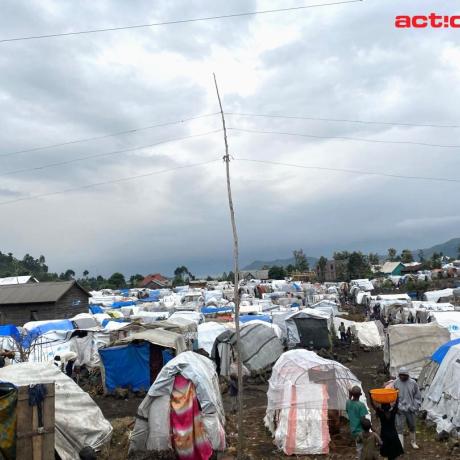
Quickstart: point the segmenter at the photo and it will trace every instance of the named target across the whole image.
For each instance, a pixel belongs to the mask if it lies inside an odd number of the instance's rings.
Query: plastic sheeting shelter
[[[87,445],[99,451],[111,439],[112,426],[104,417],[100,409],[87,393],[80,389],[78,385],[52,364],[21,363],[5,367],[0,369],[0,380],[10,382],[18,386],[34,384],[55,382],[55,448],[62,460],[79,460],[79,451]]]
[[[331,321],[332,315],[312,309],[305,309],[292,314],[285,319],[287,334],[288,347],[302,346],[300,347],[312,347],[315,349],[330,348],[331,344],[330,330],[332,322]]]
[[[315,455],[328,454],[330,438],[328,422],[331,411],[344,412],[349,395],[349,389],[354,386],[361,386],[360,382],[349,369],[338,362],[322,358],[312,351],[302,350],[292,350],[283,354],[274,365],[269,383],[267,408],[264,420],[265,425],[271,432],[274,437],[274,444],[288,455]],[[361,400],[366,403],[365,396]]]
[[[249,371],[258,372],[266,368],[275,362],[282,353],[283,349],[281,343],[276,334],[270,327],[258,323],[256,324],[245,324],[241,325],[240,335],[241,339],[241,351],[242,361]],[[236,332],[228,330],[224,332],[216,338],[212,352],[212,358],[216,361],[218,373],[225,376],[230,375],[230,365],[236,358]]]
[[[457,430],[460,426],[460,345],[455,345],[450,347],[436,372],[429,388],[425,391],[424,398],[421,409],[427,411],[427,419],[434,422],[438,433],[443,431],[457,435]]]
[[[450,340],[450,335],[448,330],[435,323],[427,324],[401,324],[388,327],[384,348],[384,361],[389,368],[390,376],[397,376],[400,367],[407,367],[412,378],[418,378],[424,364],[439,347]]]
[[[212,350],[216,339],[219,335],[227,330],[227,327],[220,323],[214,322],[206,322],[198,326],[198,347],[204,350],[211,356]]]
[[[162,370],[139,407],[133,432],[130,438],[129,454],[143,453],[155,451],[164,451],[172,448],[171,442],[170,411],[170,399],[175,376],[179,374],[193,383],[195,387],[197,396],[200,405],[202,419],[207,436],[214,450],[225,450],[225,434],[224,430],[225,418],[218,380],[214,365],[209,359],[193,352],[184,352],[169,362]]]
[[[179,334],[161,329],[153,329],[134,333],[116,342],[115,346],[99,349],[102,363],[104,385],[107,392],[111,394],[117,387],[124,388],[129,388],[134,391],[147,390],[154,381],[163,367],[174,355],[186,350],[184,338]]]
[[[375,321],[357,322],[351,321],[338,317],[334,317],[334,327],[338,338],[340,338],[339,326],[342,321],[347,329],[349,326],[361,346],[373,348],[383,346],[383,325],[379,322]]]

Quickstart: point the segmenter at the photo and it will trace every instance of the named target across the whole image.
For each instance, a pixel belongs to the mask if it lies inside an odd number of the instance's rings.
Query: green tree
[[[177,285],[183,284],[188,282],[192,279],[194,279],[193,275],[191,273],[186,266],[180,266],[175,269],[174,274],[175,277],[172,284]]]
[[[71,269],[69,269],[59,275],[59,279],[69,281],[74,279],[75,275],[75,271]]]
[[[88,277],[89,273],[89,271],[88,270],[84,270],[83,273],[83,277],[86,278]]]
[[[286,276],[286,272],[283,266],[272,266],[269,270],[269,271],[268,275],[270,279],[281,280],[285,278]]]
[[[138,286],[140,281],[144,280],[144,276],[140,274],[134,274],[136,275],[131,275],[129,280],[130,282],[130,286],[134,288]]]
[[[414,261],[413,254],[411,253],[413,252],[408,249],[403,249],[401,253],[401,262],[404,263],[410,263]]]
[[[425,257],[424,251],[421,248],[418,252],[418,258],[420,263],[424,264],[426,260]]]
[[[441,268],[442,264],[442,255],[443,254],[434,252],[430,260],[430,265],[432,269],[437,269]]]
[[[227,281],[230,282],[234,283],[235,281],[235,275],[233,271],[228,272]]]
[[[213,279],[209,274],[206,279],[208,281],[213,281]]]
[[[291,274],[296,271],[296,267],[294,265],[290,264],[288,265],[287,265],[285,269],[288,274]]]
[[[114,289],[118,289],[126,287],[126,282],[125,278],[123,274],[118,272],[116,272],[111,275],[109,279],[107,280],[109,285]]]
[[[390,261],[396,261],[397,256],[397,252],[395,248],[389,248],[388,251],[387,259]]]
[[[298,249],[300,250],[294,250],[293,252],[294,264],[296,270],[300,272],[303,272],[308,271],[309,267],[308,261],[306,256],[304,253],[303,249]]]
[[[324,282],[325,280],[325,274],[327,262],[327,258],[323,256],[321,256],[318,261],[317,264],[319,275],[319,280],[320,282]]]
[[[373,265],[379,265],[380,263],[380,259],[378,254],[376,253],[369,253],[368,258],[370,264]]]
[[[350,255],[348,259],[347,267],[348,275],[348,279],[353,279],[368,278],[371,274],[370,266],[368,259],[365,255],[360,252],[353,251]]]

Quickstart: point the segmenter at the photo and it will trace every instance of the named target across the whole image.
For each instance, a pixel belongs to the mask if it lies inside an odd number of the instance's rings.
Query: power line
[[[105,28],[93,29],[81,31],[26,36],[1,39],[0,43],[39,39],[51,38],[67,36],[98,33],[132,29],[146,28],[159,26],[215,20],[226,19],[263,14],[277,13],[295,11],[309,9],[319,7],[332,6],[344,4],[361,2],[364,0],[345,0],[343,1],[339,1],[320,4],[304,5],[292,7],[275,9],[263,10],[228,14],[195,18],[174,20],[145,24]]]
[[[336,172],[341,172],[350,174],[379,176],[391,178],[414,180],[420,180],[444,182],[460,183],[460,179],[447,178],[423,176],[414,176],[385,173],[369,171],[340,168],[323,167],[317,166],[311,166],[288,163],[273,161],[242,158],[235,158],[235,160],[240,161],[258,163],[280,166],[292,167],[296,168],[314,170],[318,170]]]
[[[101,186],[129,181],[161,174],[178,170],[196,167],[206,165],[214,162],[221,161],[221,159],[214,159],[209,161],[185,165],[175,167],[162,170],[154,171],[138,175],[125,177],[107,181],[89,184],[63,190],[23,197],[12,200],[0,202],[0,205],[4,205],[11,204],[22,201],[26,201],[35,199],[68,193],[80,190]]]
[[[54,148],[74,144],[109,138],[155,128],[162,127],[184,123],[190,121],[212,116],[220,114],[220,112],[205,114],[193,117],[186,118],[179,120],[150,125],[148,126],[131,129],[98,136],[67,141],[59,143],[42,146],[16,151],[4,153],[0,154],[0,157],[26,153],[36,151]]]
[[[388,122],[382,121],[374,121],[354,119],[347,119],[325,118],[315,117],[297,116],[273,114],[240,113],[236,112],[225,112],[226,115],[247,117],[275,118],[301,120],[317,121],[334,122],[341,122],[362,124],[385,125],[395,126],[412,127],[420,127],[443,128],[460,128],[460,125],[449,125],[421,123]]]
[[[396,141],[375,139],[361,138],[357,137],[335,136],[325,136],[309,134],[300,133],[284,132],[273,131],[257,130],[245,129],[241,128],[229,127],[228,130],[238,131],[243,132],[261,134],[270,134],[290,136],[303,137],[317,139],[343,140],[372,143],[393,144],[402,144],[424,146],[428,147],[451,148],[460,148],[460,145],[450,145],[436,144],[412,141]]]
[[[85,156],[63,161],[51,163],[45,165],[29,168],[15,170],[0,174],[0,177],[13,175],[25,172],[41,170],[53,167],[65,165],[72,163],[86,160],[96,158],[104,157],[122,153],[125,153],[152,147],[182,140],[185,140],[198,137],[201,137],[220,132],[223,131],[220,129],[215,130],[203,133],[176,138],[169,139],[155,143],[147,145],[136,147],[120,150],[92,155]]]

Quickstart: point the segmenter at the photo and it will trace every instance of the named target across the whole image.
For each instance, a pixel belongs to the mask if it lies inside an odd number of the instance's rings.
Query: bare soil
[[[267,399],[266,400],[267,383],[253,385],[247,384],[244,389],[244,416],[245,452],[247,459],[286,459],[309,460],[318,459],[351,460],[355,458],[355,448],[346,422],[342,423],[339,434],[333,436],[330,446],[330,454],[326,456],[294,456],[288,457],[276,449],[270,434],[264,426],[263,419],[265,415]],[[95,396],[94,398],[106,417],[110,420],[114,428],[114,432],[109,451],[101,454],[100,458],[114,460],[123,460],[127,458],[129,439],[129,433],[133,428],[135,412],[143,398],[131,394],[128,399],[117,399],[113,397]],[[333,357],[339,360],[349,367],[362,382],[365,391],[382,385],[386,379],[382,364],[383,360],[382,351],[363,351],[352,344],[351,348],[347,346],[335,348]],[[417,429],[417,440],[421,450],[414,451],[407,442],[405,455],[400,459],[407,460],[447,460],[460,459],[460,450],[449,443],[436,441],[435,436],[436,432],[420,420]],[[223,397],[227,422],[226,427],[228,448],[226,452],[217,456],[218,460],[230,460],[236,458],[237,435],[236,422],[236,416],[230,413],[230,403],[228,395],[224,393]]]

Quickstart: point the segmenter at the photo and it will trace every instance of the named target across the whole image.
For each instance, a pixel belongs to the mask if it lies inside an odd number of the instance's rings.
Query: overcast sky
[[[460,47],[458,30],[441,29],[395,30],[394,19],[397,14],[456,13],[453,2],[410,0],[368,0],[361,3],[186,24],[48,39],[0,43],[0,154],[107,134],[216,112],[218,108],[211,72],[216,72],[226,112],[428,124],[460,124]],[[182,264],[198,275],[230,270],[232,249],[223,162],[219,162],[46,197],[3,204],[15,200],[212,160],[220,160],[225,150],[220,132],[117,154],[109,153],[217,130],[221,127],[219,116],[213,115],[195,120],[82,143],[0,157],[0,174],[17,173],[0,176],[0,250],[20,256],[44,254],[52,271],[88,269],[92,274],[170,272]],[[292,249],[302,247],[309,256],[331,255],[334,250],[351,249],[385,252],[388,247],[417,249],[460,236],[460,214],[458,210],[459,183],[417,181],[236,161],[231,162],[235,207],[240,240],[241,266],[255,260],[290,256]],[[163,1],[81,0],[3,0],[0,18],[0,39],[32,35],[128,25],[308,4],[300,0],[175,0]],[[326,167],[460,179],[460,150],[407,144],[387,144],[229,131],[230,153],[235,157]],[[227,114],[227,125],[232,128],[437,144],[460,144],[459,129],[434,128],[236,116]],[[79,161],[41,169],[34,168],[72,160]]]

